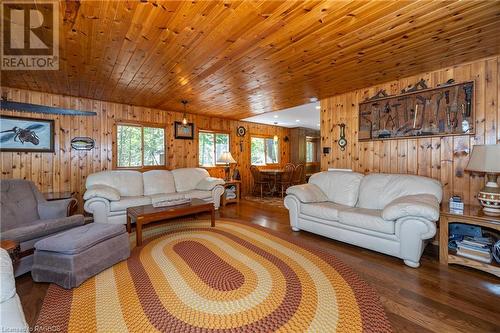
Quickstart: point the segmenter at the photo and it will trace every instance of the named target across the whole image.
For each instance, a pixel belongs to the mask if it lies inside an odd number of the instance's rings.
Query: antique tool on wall
[[[450,94],[449,90],[447,90],[444,92],[446,104],[448,105],[450,103],[449,92]]]
[[[470,125],[467,119],[466,112],[466,106],[463,104],[461,104],[460,109],[461,109],[462,117],[462,130],[464,133],[468,133],[470,129]]]
[[[345,126],[347,126],[343,123],[341,124],[339,124],[340,130],[340,137],[338,141],[338,145],[340,146],[341,151],[344,151],[347,144],[347,141],[345,137]]]
[[[414,115],[413,124],[413,129],[416,129],[416,124],[418,113],[418,106],[420,105],[416,104],[415,107]]]
[[[466,105],[465,117],[469,118],[471,114],[472,104],[472,85],[467,85],[463,87],[465,94],[465,100],[466,102],[465,107]]]
[[[396,122],[395,126],[398,127],[400,126],[400,119],[398,107],[402,105],[401,103],[395,103],[397,104],[393,104],[390,106],[394,108],[394,114],[395,114],[394,118]]]
[[[410,85],[406,88],[401,91],[401,93],[407,93],[416,91],[424,89],[428,89],[427,85],[424,79],[421,79],[421,80],[412,86],[413,85]]]
[[[444,96],[444,93],[442,92],[438,94],[436,100],[436,104],[434,118],[435,120],[434,125],[437,126],[438,126],[439,120],[439,113],[440,105],[441,101]],[[440,131],[441,133],[441,130]]]

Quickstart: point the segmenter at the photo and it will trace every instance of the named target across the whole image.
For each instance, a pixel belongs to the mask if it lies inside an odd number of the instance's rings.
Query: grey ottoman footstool
[[[90,223],[43,239],[35,243],[34,261],[31,273],[34,281],[39,282],[50,282],[55,283],[66,289],[77,287],[87,279],[123,260],[127,259],[130,254],[129,236],[124,225]]]

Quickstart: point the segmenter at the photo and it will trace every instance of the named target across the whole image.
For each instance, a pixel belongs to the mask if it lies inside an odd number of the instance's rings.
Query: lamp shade
[[[237,163],[235,159],[232,156],[230,152],[223,152],[218,160],[218,162],[230,164],[234,164]]]
[[[500,144],[496,144],[492,145],[474,145],[472,151],[466,170],[470,171],[490,173],[500,173]]]

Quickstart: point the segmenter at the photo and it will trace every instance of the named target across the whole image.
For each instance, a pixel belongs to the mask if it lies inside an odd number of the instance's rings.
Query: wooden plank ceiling
[[[61,64],[59,71],[2,71],[2,84],[7,86],[178,111],[182,110],[181,99],[188,99],[188,112],[237,119],[261,113],[307,103],[310,97],[323,98],[411,75],[500,53],[500,1],[192,1],[68,1],[60,3]]]

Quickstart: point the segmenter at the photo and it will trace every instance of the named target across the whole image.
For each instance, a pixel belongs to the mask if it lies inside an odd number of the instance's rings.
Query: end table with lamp
[[[485,187],[480,190],[477,197],[483,208],[484,214],[492,216],[500,216],[500,187],[497,181],[500,173],[500,144],[496,144],[492,145],[473,145],[472,152],[468,164],[465,170],[475,173],[486,173],[486,182]]]
[[[225,169],[224,167],[225,173],[225,181],[229,181],[230,179],[230,164],[235,164],[237,163],[235,159],[233,157],[230,152],[226,151],[227,152],[223,152],[217,162],[226,164]]]

